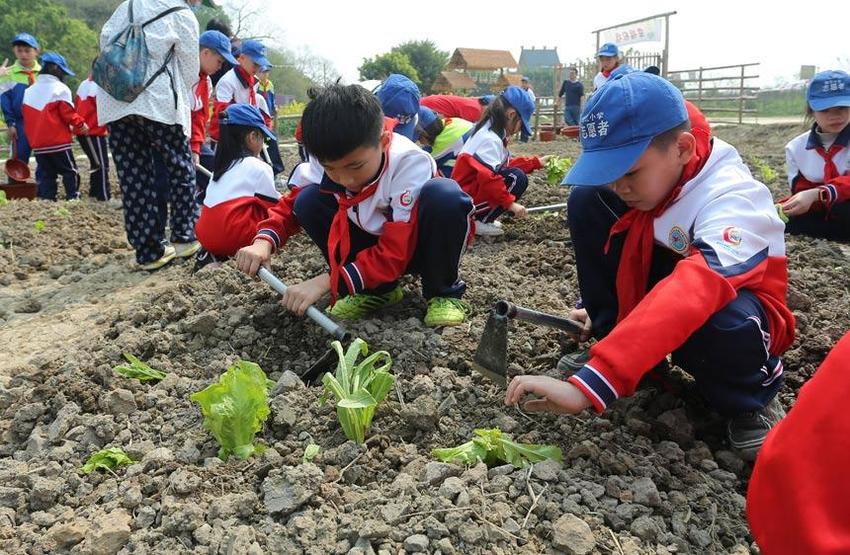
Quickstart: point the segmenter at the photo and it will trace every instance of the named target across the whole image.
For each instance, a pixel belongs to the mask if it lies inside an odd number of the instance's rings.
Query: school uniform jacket
[[[458,157],[451,176],[472,199],[476,206],[485,202],[492,208],[500,207],[506,209],[517,199],[507,191],[504,179],[500,172],[507,168],[518,168],[527,174],[542,167],[539,157],[511,157],[507,147],[507,139],[499,136],[492,130],[488,121],[466,142]]]
[[[850,125],[847,125],[838,135],[830,150],[834,152],[832,160],[836,167],[838,176],[825,180],[826,166],[825,160],[818,152],[822,145],[814,127],[790,141],[785,148],[788,179],[793,193],[815,188],[819,189],[822,199],[811,206],[810,212],[828,210],[836,203],[850,200],[850,139]]]
[[[232,104],[248,104],[255,107],[259,106],[257,98],[256,85],[256,79],[238,65],[227,72],[218,82],[215,88],[215,97],[213,114],[210,126],[210,135],[214,140],[219,141],[219,114]]]
[[[217,180],[210,181],[195,229],[198,240],[206,250],[217,256],[232,256],[240,248],[251,244],[259,222],[266,219],[268,209],[278,202],[280,195],[275,188],[273,175],[271,166],[256,157],[250,156],[237,161]]]
[[[26,90],[23,100],[23,114],[25,134],[35,154],[46,154],[63,151],[72,147],[72,127],[76,130],[84,124],[84,120],[75,110],[70,89],[55,76],[44,74],[39,76],[34,84]]]
[[[388,149],[384,152],[381,168],[373,183],[378,183],[374,194],[347,210],[348,222],[379,238],[375,245],[357,253],[354,262],[341,265],[337,290],[341,293],[356,294],[396,280],[404,273],[414,255],[417,237],[417,210],[419,195],[423,186],[436,175],[436,166],[430,155],[404,136],[393,134]],[[301,229],[293,210],[298,193],[305,184],[318,182],[322,192],[340,198],[344,195],[351,196],[345,189],[330,180],[316,160],[309,161],[296,166],[291,180],[292,192],[269,210],[269,218],[259,224],[256,238],[270,242],[276,250],[282,247],[289,238]]]
[[[478,97],[465,97],[450,95],[432,95],[421,98],[420,102],[420,106],[424,106],[445,117],[452,118],[460,118],[472,122],[476,122],[480,119],[482,114],[486,107],[481,104]]]
[[[783,222],[778,218],[769,189],[753,178],[733,147],[715,137],[710,156],[701,170],[684,185],[676,200],[654,221],[654,242],[682,256],[671,274],[657,284],[613,330],[610,334],[592,347],[588,364],[568,379],[591,400],[596,411],[601,412],[615,399],[633,394],[639,380],[652,366],[677,349],[714,314],[736,298],[739,290],[746,289],[755,294],[763,306],[768,322],[753,321],[762,331],[770,354],[779,355],[789,347],[794,337],[794,318],[786,304],[787,276]],[[781,364],[774,368],[765,368],[765,379],[776,378],[782,371]]]
[[[207,127],[210,117],[210,108],[209,101],[212,88],[212,81],[209,75],[201,73],[197,82],[193,87],[192,91],[191,118],[191,129],[190,146],[193,153],[200,154],[202,146],[206,139]]]
[[[89,128],[89,135],[94,136],[105,136],[108,134],[107,127],[99,125],[97,114],[97,95],[105,93],[90,77],[81,82],[77,90],[75,101],[76,112],[82,117]]]
[[[37,61],[31,69],[24,68],[17,60],[9,69],[9,74],[0,83],[0,108],[7,126],[14,126],[22,124],[22,115],[23,97],[27,88],[32,85],[41,69]]]

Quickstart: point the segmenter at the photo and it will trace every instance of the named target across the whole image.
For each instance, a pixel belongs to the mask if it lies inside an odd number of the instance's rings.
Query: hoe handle
[[[501,316],[525,321],[544,326],[575,333],[582,333],[585,327],[580,323],[570,319],[517,306],[507,300],[503,300],[496,303],[494,310],[496,314]]]
[[[320,311],[311,305],[306,311],[306,315],[326,331],[340,341],[347,341],[350,335],[344,327],[336,323],[324,313]],[[262,268],[257,272],[258,277],[282,295],[286,292],[287,286],[266,268]]]

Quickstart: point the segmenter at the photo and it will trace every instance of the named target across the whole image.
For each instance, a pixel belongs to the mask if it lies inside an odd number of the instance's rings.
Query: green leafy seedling
[[[524,468],[532,464],[546,460],[554,460],[563,463],[563,455],[560,448],[550,445],[528,444],[514,442],[511,436],[497,428],[491,429],[476,429],[472,440],[457,447],[432,449],[432,455],[439,460],[445,462],[456,462],[471,465],[483,462],[490,466],[503,462],[511,464],[517,468]]]
[[[199,405],[204,418],[204,427],[213,434],[220,446],[218,457],[225,461],[231,454],[244,460],[256,453],[263,453],[264,447],[254,441],[256,433],[260,431],[270,412],[268,397],[268,380],[266,375],[257,364],[245,361],[239,361],[222,374],[218,382],[190,396],[191,400]]]
[[[166,373],[152,368],[133,355],[125,353],[124,356],[130,364],[119,365],[113,368],[114,372],[125,377],[138,380],[143,383],[151,381],[160,381],[166,377]]]
[[[320,446],[314,443],[311,443],[306,446],[302,459],[302,464],[311,463],[320,452]]]
[[[545,167],[547,178],[547,182],[551,185],[556,185],[560,184],[572,165],[572,159],[555,156],[553,156],[547,160]]]
[[[0,190],[0,206],[3,206],[9,203],[7,196],[5,191]]]
[[[67,208],[63,207],[60,207],[56,209],[55,214],[60,217],[67,217],[71,215],[71,213]]]
[[[336,407],[338,419],[347,438],[359,444],[365,443],[365,436],[369,429],[377,406],[384,400],[394,383],[394,376],[388,372],[392,365],[392,358],[387,351],[376,352],[357,363],[358,356],[368,355],[368,345],[361,338],[356,338],[344,353],[341,342],[335,341],[331,345],[338,355],[338,365],[334,374],[326,373],[322,380],[324,390],[319,403],[323,405],[332,395],[336,400]]]
[[[83,474],[89,474],[96,470],[102,470],[111,472],[115,469],[121,466],[127,466],[136,463],[120,448],[114,447],[101,450],[91,455],[88,460],[82,468]]]
[[[34,222],[34,228],[36,232],[41,232],[45,229],[46,225],[45,221],[40,219]]]

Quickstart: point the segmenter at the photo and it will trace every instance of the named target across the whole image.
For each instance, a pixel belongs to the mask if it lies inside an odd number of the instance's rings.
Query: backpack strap
[[[130,0],[129,3],[128,9],[129,19],[130,25],[133,25],[134,21],[134,13],[133,8],[134,0]]]
[[[173,77],[168,67],[174,58],[176,45],[172,45],[167,54],[164,62],[160,68],[148,79],[143,88],[147,89],[153,82],[156,79],[164,72],[168,72],[171,82],[171,86],[174,99],[175,109],[177,108],[178,102],[178,97]]]
[[[166,10],[145,22],[140,26],[143,28],[152,23],[166,16],[179,11],[188,9],[188,6],[184,5],[170,8]],[[131,23],[132,21],[132,14],[131,16]],[[131,7],[132,5],[132,0],[131,1]]]

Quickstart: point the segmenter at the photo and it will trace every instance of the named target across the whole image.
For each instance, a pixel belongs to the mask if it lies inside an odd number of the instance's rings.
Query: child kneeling
[[[783,381],[781,356],[794,339],[794,317],[786,306],[787,274],[783,227],[766,186],[754,180],[734,148],[711,135],[708,123],[694,106],[687,107],[679,90],[660,77],[641,72],[614,78],[592,96],[581,117],[583,152],[564,182],[572,186],[568,203],[568,219],[575,252],[579,286],[585,309],[572,312],[599,341],[590,350],[590,360],[564,381],[540,376],[519,376],[510,383],[505,402],[513,406],[528,392],[543,396],[526,404],[528,409],[576,413],[592,406],[599,413],[620,397],[632,395],[642,377],[672,353],[672,361],[694,377],[696,388],[714,410],[728,418],[727,438],[744,458],[754,458],[770,428],[785,414],[775,397]]]
[[[295,176],[312,176],[311,182],[302,182],[270,209],[270,217],[259,224],[255,243],[238,251],[236,258],[238,268],[252,277],[262,265],[268,265],[271,254],[284,246],[287,239],[303,228],[321,250],[331,270],[288,289],[281,304],[299,314],[329,293],[332,305],[328,312],[339,319],[357,319],[403,299],[398,279],[409,272],[421,275],[424,297],[429,301],[425,322],[429,326],[459,325],[465,321],[468,309],[461,299],[466,286],[458,277],[459,262],[471,237],[472,201],[453,180],[436,177],[435,161],[406,137],[384,130],[384,120],[379,100],[363,87],[333,85],[313,95],[302,116],[302,138],[311,160],[295,168]]]
[[[251,244],[255,236],[258,223],[268,218],[268,210],[278,202],[280,195],[275,188],[272,168],[258,157],[262,151],[265,139],[275,137],[265,125],[262,115],[256,107],[245,104],[234,104],[219,114],[220,139],[215,156],[213,177],[207,189],[199,217],[195,227],[195,233],[203,249],[197,256],[196,269],[232,256],[241,248]]]

